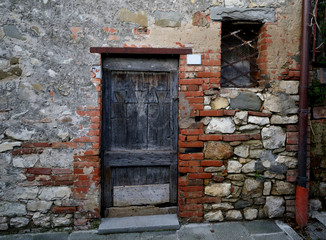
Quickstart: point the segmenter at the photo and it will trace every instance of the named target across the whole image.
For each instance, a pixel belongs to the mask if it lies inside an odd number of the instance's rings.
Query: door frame
[[[116,70],[140,71],[159,72],[159,71],[170,72],[171,82],[174,86],[170,88],[176,92],[171,92],[171,98],[176,100],[178,96],[178,79],[179,63],[178,65],[179,55],[161,55],[153,54],[155,55],[141,54],[142,55],[134,54],[127,55],[115,54],[109,54],[111,55],[102,56],[102,67],[103,71],[102,94],[103,103],[102,112],[102,120],[101,143],[101,194],[102,192],[101,201],[101,215],[104,216],[106,208],[112,206],[113,192],[113,188],[111,179],[112,177],[110,169],[104,166],[105,152],[109,143],[107,138],[110,118],[106,116],[109,111],[109,102],[107,102],[109,94],[106,92],[110,83],[109,74],[108,72]],[[175,118],[176,124],[175,132],[173,137],[174,145],[173,149],[176,153],[176,158],[173,164],[171,164],[170,179],[176,179],[171,184],[170,191],[176,194],[170,194],[170,202],[177,204],[177,193],[178,191],[177,186],[178,172],[177,167],[178,163],[177,156],[178,149],[177,145],[178,133],[178,102],[171,117]],[[148,59],[141,64],[132,67],[126,63],[126,60],[135,59],[133,60],[141,59]],[[167,59],[174,59],[178,62],[176,65],[170,64],[167,61],[163,62]],[[110,192],[105,192],[105,189],[110,189]],[[117,61],[112,61],[113,58]],[[156,64],[152,63],[156,62]]]

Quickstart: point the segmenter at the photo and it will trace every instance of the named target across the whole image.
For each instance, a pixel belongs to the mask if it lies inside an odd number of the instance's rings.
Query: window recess
[[[221,87],[236,87],[240,88],[247,87],[254,87],[258,85],[258,80],[259,74],[258,67],[256,62],[258,54],[257,44],[258,34],[261,24],[254,22],[222,22],[222,29],[221,52]]]

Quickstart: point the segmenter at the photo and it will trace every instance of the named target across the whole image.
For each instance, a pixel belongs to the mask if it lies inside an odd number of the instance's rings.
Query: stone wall
[[[310,185],[309,196],[310,200],[309,205],[310,214],[312,215],[314,211],[320,210],[326,208],[326,140],[326,104],[325,95],[326,87],[318,84],[325,84],[324,68],[314,68],[312,72],[312,82],[310,86],[309,92],[315,94],[314,97],[311,93],[310,100],[310,107],[311,105],[310,114],[310,137],[311,141],[310,146]],[[313,89],[317,87],[319,89],[321,94],[316,94]]]
[[[35,231],[52,228],[77,229],[87,229],[96,226],[100,211],[100,160],[99,156],[101,116],[101,77],[98,71],[101,65],[101,54],[89,54],[90,47],[123,47],[192,48],[193,52],[202,56],[202,64],[198,66],[186,65],[186,55],[180,55],[179,80],[179,190],[178,195],[179,217],[190,222],[267,218],[293,216],[297,158],[297,109],[298,97],[300,20],[301,1],[240,0],[138,1],[75,1],[46,0],[40,1],[19,1],[5,0],[0,3],[0,97],[0,175],[0,230],[4,232]],[[273,22],[265,22],[259,34],[259,53],[258,62],[260,74],[259,87],[246,89],[221,88],[221,22],[210,18],[211,7],[230,8],[234,7],[248,10],[258,8],[269,9],[275,17]]]

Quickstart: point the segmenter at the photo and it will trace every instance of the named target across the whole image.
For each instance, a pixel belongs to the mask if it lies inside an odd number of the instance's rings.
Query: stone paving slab
[[[258,221],[244,222],[242,223],[245,228],[247,229],[250,234],[260,234],[275,233],[279,233],[283,232],[282,229],[279,228],[274,221],[262,220],[256,220]]]
[[[320,212],[316,213],[314,217],[321,223],[326,227],[326,212]]]
[[[180,228],[179,222],[176,214],[167,214],[165,215],[139,216],[126,217],[118,218],[106,218],[102,219],[102,222],[99,227],[98,232],[100,234],[116,233],[129,232],[142,232],[146,231],[169,230],[176,230]]]
[[[116,233],[104,235],[98,234],[97,230],[81,231],[75,231],[69,234],[69,233],[52,232],[35,234],[23,234],[0,236],[0,240],[302,240],[298,235],[294,237],[281,229],[285,228],[279,226],[273,221],[260,221],[244,222],[235,222],[192,224],[182,225],[179,230],[167,231],[154,231],[131,233]],[[318,232],[314,239],[326,239],[319,237],[326,236],[326,232]],[[317,231],[318,226],[315,226],[311,231]],[[289,227],[287,224],[283,223]]]
[[[69,234],[68,232],[47,232],[49,233],[44,233],[26,234],[20,234],[6,235],[0,236],[0,240],[59,240],[57,239],[64,240],[68,240]]]
[[[306,229],[307,234],[309,234],[310,240],[326,240],[326,227],[322,224],[319,222],[315,222],[313,223],[309,223]]]

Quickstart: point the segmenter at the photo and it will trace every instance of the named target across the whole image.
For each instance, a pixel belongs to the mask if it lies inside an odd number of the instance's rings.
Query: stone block
[[[15,147],[17,146],[21,146],[22,143],[20,142],[2,142],[4,143],[0,143],[0,153],[3,152],[10,150],[11,150]]]
[[[234,154],[238,156],[243,158],[247,158],[249,155],[249,146],[247,145],[241,145],[234,148]]]
[[[242,190],[242,194],[247,197],[258,197],[262,196],[263,187],[263,183],[257,180],[251,179],[246,179],[244,183],[243,189]]]
[[[279,85],[280,90],[284,92],[284,93],[291,94],[298,94],[299,86],[299,81],[281,81],[280,80]]]
[[[205,133],[207,134],[212,133],[233,133],[235,130],[235,125],[231,118],[229,117],[213,117],[206,129]]]
[[[266,213],[269,218],[283,217],[285,210],[284,204],[285,202],[283,198],[284,197],[279,197],[271,196],[266,198],[266,202],[264,208],[265,213]]]
[[[217,98],[213,101],[211,102],[211,106],[212,110],[215,110],[224,109],[229,106],[229,102],[228,102],[227,98],[217,97],[219,98]]]
[[[210,9],[211,15],[210,13],[210,17],[212,20],[221,21],[226,20],[230,21],[231,20],[238,21],[242,20],[243,21],[249,21],[270,22],[275,22],[276,19],[275,14],[275,10],[271,8],[251,8],[229,7],[213,7]]]
[[[32,218],[32,220],[34,225],[37,226],[45,228],[49,228],[51,225],[51,217],[40,213],[39,212],[35,212]]]
[[[216,183],[205,187],[205,194],[211,196],[225,197],[231,194],[231,184],[229,183]]]
[[[270,195],[272,184],[271,182],[264,182],[264,186],[263,193],[264,196]]]
[[[258,210],[254,208],[247,208],[242,212],[244,212],[244,216],[246,220],[253,220],[257,218],[258,214]]]
[[[241,212],[238,210],[230,210],[226,212],[226,219],[229,220],[242,220],[243,218]]]
[[[34,131],[30,131],[27,129],[26,128],[22,129],[18,128],[15,128],[11,129],[9,128],[5,131],[5,135],[10,138],[15,140],[26,141],[31,140],[33,135],[36,132]]]
[[[37,154],[29,154],[31,155],[18,156],[14,156],[13,159],[13,166],[19,168],[31,168],[35,166],[35,165],[39,160],[39,155]]]
[[[287,116],[273,115],[271,118],[271,124],[293,124],[298,122],[298,116],[296,115],[291,116]]]
[[[25,205],[20,203],[3,201],[0,201],[0,212],[2,216],[6,216],[10,217],[17,216],[23,216],[27,214]]]
[[[288,156],[281,156],[281,155],[277,157],[275,161],[276,162],[281,164],[285,164],[288,168],[296,168],[298,163],[298,159],[294,157]]]
[[[276,181],[275,185],[274,183],[273,185],[271,194],[272,193],[274,195],[291,195],[295,194],[295,187],[292,183],[280,181]]]
[[[316,119],[322,119],[326,118],[326,107],[324,106],[320,107],[314,107],[313,110],[313,118]]]
[[[181,13],[176,12],[172,11],[167,12],[159,11],[155,11],[154,15],[155,21],[155,25],[162,27],[179,27],[181,26],[181,22],[183,17]]]
[[[231,146],[227,143],[221,142],[209,141],[206,146],[205,153],[205,159],[220,160],[226,159],[230,158],[233,154],[233,150]]]
[[[284,131],[281,127],[275,126],[269,126],[271,127],[266,127],[262,129],[262,134],[261,132],[264,147],[267,149],[276,149],[285,146],[286,133]]]
[[[9,229],[8,224],[6,223],[0,223],[0,231],[5,231]]]
[[[71,214],[66,214],[66,216],[62,217],[53,217],[53,220],[52,220],[54,227],[60,227],[67,226],[71,225],[73,221],[72,220],[73,215]]]
[[[204,215],[204,218],[208,221],[212,222],[216,221],[220,222],[224,220],[224,218],[221,210],[217,210],[219,211],[208,212],[208,213]]]
[[[120,21],[123,22],[130,22],[135,23],[143,27],[147,27],[148,25],[147,15],[143,12],[139,11],[136,13],[133,12],[127,9],[123,8],[121,9],[120,10]]]
[[[255,164],[256,166],[256,161],[254,160],[251,161],[243,165],[242,170],[243,173],[251,173],[256,171]]]
[[[269,124],[270,122],[269,118],[267,117],[251,116],[249,116],[248,121],[248,123],[250,123],[262,126],[265,125]]]
[[[258,111],[260,110],[261,106],[262,103],[260,99],[255,93],[249,92],[240,92],[240,94],[236,97],[231,99],[230,102],[230,108],[233,109],[251,110]]]
[[[239,111],[241,112],[236,112],[234,118],[234,122],[238,125],[242,125],[247,124],[248,116],[248,112],[246,111]]]
[[[237,161],[236,161],[230,160],[232,161],[228,161],[228,164],[227,169],[228,173],[239,173],[241,172],[242,164]]]
[[[24,227],[28,225],[30,220],[29,218],[21,217],[17,217],[15,218],[11,218],[10,221],[10,226],[16,228],[20,228]]]
[[[225,210],[229,210],[234,208],[231,204],[227,203],[219,203],[217,204],[212,204],[212,209],[218,209]]]
[[[51,200],[66,199],[70,197],[71,193],[71,189],[68,187],[45,187],[40,190],[39,198],[42,200],[51,201]]]
[[[42,213],[47,213],[50,209],[52,205],[52,201],[47,201],[36,200],[32,201],[29,201],[27,204],[27,210],[30,211],[38,211]]]

